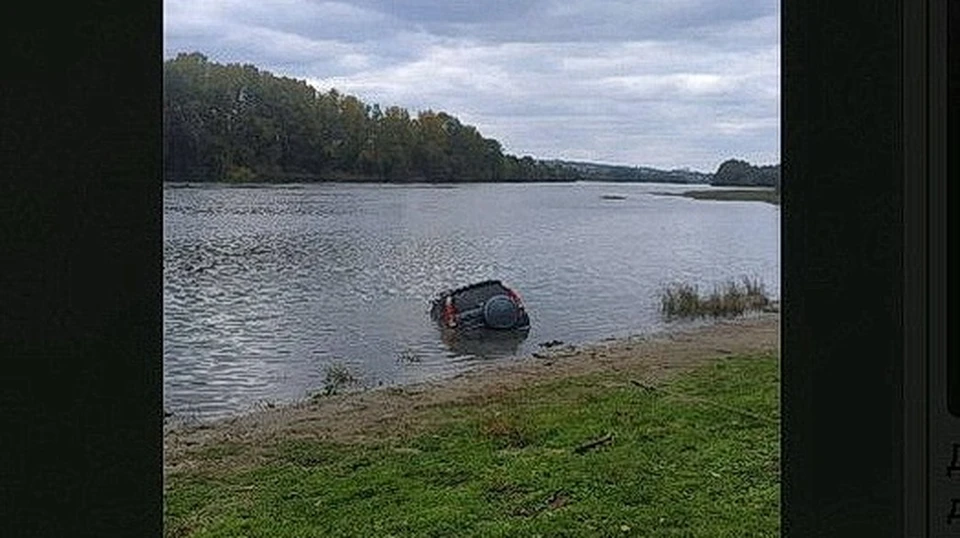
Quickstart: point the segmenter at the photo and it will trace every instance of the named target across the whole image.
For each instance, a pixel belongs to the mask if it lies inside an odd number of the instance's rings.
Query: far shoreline
[[[663,185],[710,186],[710,183],[694,183],[679,181],[651,181],[594,179],[590,178],[558,179],[545,178],[541,179],[515,179],[481,180],[474,179],[460,180],[428,180],[424,179],[392,180],[371,177],[367,178],[353,177],[315,177],[300,176],[280,178],[260,177],[255,179],[239,181],[223,180],[199,181],[195,180],[163,179],[164,186],[176,188],[191,187],[201,185],[222,185],[242,187],[247,186],[279,186],[295,184],[303,185],[310,184],[343,184],[392,185],[403,186],[418,185],[445,186],[467,184],[573,184],[577,183]]]
[[[721,201],[751,201],[764,202],[779,206],[781,202],[779,193],[773,188],[754,188],[750,189],[698,190],[686,191],[681,193],[657,192],[652,194],[664,196],[680,196],[698,200]]]

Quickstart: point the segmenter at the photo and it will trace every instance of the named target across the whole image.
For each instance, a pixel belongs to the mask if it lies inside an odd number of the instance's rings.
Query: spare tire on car
[[[484,321],[487,327],[497,329],[506,329],[514,327],[517,323],[520,316],[520,312],[518,307],[511,298],[505,295],[497,295],[487,300],[483,309],[483,315]]]

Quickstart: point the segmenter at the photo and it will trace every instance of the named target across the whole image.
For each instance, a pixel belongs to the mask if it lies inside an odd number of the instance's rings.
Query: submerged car
[[[432,302],[430,312],[431,318],[443,327],[449,329],[464,330],[479,329],[512,330],[523,331],[529,329],[530,319],[518,294],[498,280],[487,280],[467,286],[442,292]]]
[[[521,346],[526,340],[529,334],[529,330],[503,330],[483,328],[466,331],[462,331],[454,329],[441,329],[441,340],[445,347],[456,356],[461,357],[467,356],[477,358],[500,358],[516,356]]]

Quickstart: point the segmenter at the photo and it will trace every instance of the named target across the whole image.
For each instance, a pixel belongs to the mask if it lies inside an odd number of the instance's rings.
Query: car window
[[[474,309],[492,297],[507,293],[503,286],[497,283],[491,283],[480,286],[463,290],[454,295],[454,306],[459,310]]]

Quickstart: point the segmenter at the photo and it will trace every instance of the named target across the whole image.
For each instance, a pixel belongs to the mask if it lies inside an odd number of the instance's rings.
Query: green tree
[[[407,110],[393,105],[384,109],[333,89],[323,94],[302,80],[279,77],[248,64],[215,64],[201,53],[183,53],[164,63],[163,127],[164,175],[170,181],[212,181],[258,179],[348,177],[392,181],[481,181],[555,179],[570,171],[525,157],[521,159],[504,153],[499,141],[486,138],[473,126],[464,124],[448,113],[425,110],[412,117]]]

